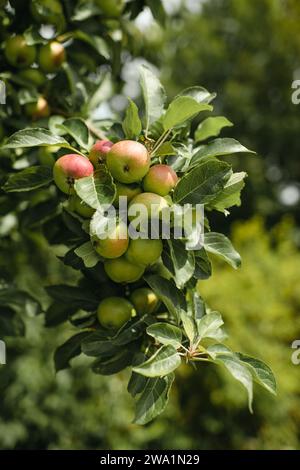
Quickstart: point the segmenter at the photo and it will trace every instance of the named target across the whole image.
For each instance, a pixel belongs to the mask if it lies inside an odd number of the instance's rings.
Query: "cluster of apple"
[[[18,75],[19,77],[38,89],[44,86],[47,80],[47,74],[52,73],[57,73],[66,58],[65,48],[60,42],[53,40],[39,46],[28,44],[28,42],[23,34],[17,34],[7,38],[4,45],[4,54],[7,61],[11,66],[19,70]],[[55,0],[50,0],[36,1],[32,0],[30,6],[32,15],[36,22],[40,24],[52,24],[59,21],[63,21],[64,18],[61,3]],[[47,100],[41,93],[36,101],[25,104],[25,111],[26,115],[34,119],[47,118],[50,114],[50,108]]]
[[[141,204],[145,208],[149,218],[154,213],[159,215],[160,211],[169,206],[166,196],[173,190],[178,180],[176,173],[169,165],[159,163],[151,165],[150,155],[146,147],[141,143],[130,140],[125,140],[115,143],[105,140],[97,141],[89,153],[89,159],[81,155],[73,154],[64,155],[57,160],[53,168],[54,180],[59,189],[69,196],[69,208],[83,217],[89,218],[93,216],[94,210],[90,207],[75,194],[74,181],[78,179],[93,175],[99,165],[105,164],[113,178],[116,188],[116,196],[113,204],[117,209],[120,196],[126,196],[129,209],[132,204]],[[103,261],[106,274],[113,282],[126,284],[136,282],[143,276],[145,269],[157,261],[162,254],[163,246],[161,239],[130,238],[125,222],[119,218],[118,222],[105,238],[98,238],[92,235],[92,242],[95,250],[100,256]],[[119,327],[132,316],[134,309],[140,314],[152,313],[158,303],[156,295],[149,288],[140,288],[132,293],[131,302],[123,298],[113,297],[104,299],[100,304],[98,310],[98,317],[102,325],[108,326]],[[121,230],[123,235],[120,237]]]

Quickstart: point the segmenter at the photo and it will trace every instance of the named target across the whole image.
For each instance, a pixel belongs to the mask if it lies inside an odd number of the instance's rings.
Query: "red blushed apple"
[[[94,170],[93,166],[89,160],[83,156],[76,154],[68,154],[59,158],[56,162],[53,168],[53,174],[54,180],[59,189],[66,194],[70,194],[74,192],[73,186],[75,180],[92,175]]]
[[[95,167],[99,164],[105,162],[107,153],[108,153],[113,145],[112,141],[106,140],[98,140],[92,147],[89,154],[89,158]]]
[[[128,184],[140,181],[145,176],[149,169],[150,165],[150,156],[145,146],[138,142],[130,140],[124,140],[114,144],[111,148],[107,155],[106,160],[107,165],[113,177],[119,182]]]
[[[151,167],[149,171],[145,177],[143,181],[143,187],[145,191],[154,193],[164,196],[168,195],[171,190],[176,186],[178,179],[177,175],[173,169],[169,166],[165,164],[158,164]]]

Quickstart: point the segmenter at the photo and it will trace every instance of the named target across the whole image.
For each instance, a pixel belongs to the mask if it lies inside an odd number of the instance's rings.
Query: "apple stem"
[[[106,139],[106,137],[103,132],[96,128],[90,121],[86,121],[86,124],[92,134],[93,134],[97,137],[102,140],[102,139]]]
[[[152,150],[151,155],[152,156],[161,146],[166,140],[170,134],[171,130],[170,128],[169,130],[164,132],[157,141]]]

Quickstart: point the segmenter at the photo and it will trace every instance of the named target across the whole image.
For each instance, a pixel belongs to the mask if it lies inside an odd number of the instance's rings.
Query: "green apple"
[[[113,145],[112,141],[106,140],[98,140],[92,147],[89,154],[89,158],[95,167],[99,164],[104,163],[106,160],[106,156],[109,151]]]
[[[135,196],[141,193],[141,188],[138,184],[134,183],[128,185],[117,182],[115,183],[116,187],[116,196],[114,202],[114,204],[117,208],[119,205],[119,199],[122,195],[122,197],[127,197],[127,203],[132,200]]]
[[[124,0],[96,0],[96,2],[99,7],[103,13],[105,15],[111,17],[116,17],[120,16],[122,12],[125,5],[125,4]]]
[[[105,258],[112,259],[118,258],[124,254],[127,250],[129,242],[128,237],[127,225],[124,222],[120,221],[108,232],[106,238],[100,239],[93,236],[92,242],[95,249],[97,253],[101,256]]]
[[[76,213],[84,218],[90,218],[94,215],[95,210],[92,208],[76,195],[72,195],[69,199],[68,204],[68,206],[70,210],[76,212]]]
[[[151,192],[164,196],[168,195],[172,189],[176,186],[178,179],[177,175],[173,169],[168,165],[162,164],[158,164],[151,167],[149,171],[146,175],[143,180],[143,187],[146,192]]]
[[[20,71],[19,76],[23,79],[27,81],[32,85],[35,86],[40,87],[44,85],[46,81],[46,77],[45,76],[40,70],[34,68],[31,68]]]
[[[34,120],[45,118],[49,117],[50,113],[50,109],[47,101],[44,97],[40,96],[36,102],[31,103],[27,103],[25,106],[25,111],[26,115],[30,117]]]
[[[145,192],[140,194],[139,194],[133,198],[130,202],[128,210],[129,210],[128,215],[129,220],[133,220],[139,213],[137,204],[143,207],[148,218],[156,218],[160,217],[162,210],[163,210],[169,207],[168,203],[165,198],[161,196],[154,193]],[[134,208],[138,209],[137,210],[137,214],[134,214]]]
[[[9,64],[19,68],[26,68],[32,64],[35,60],[36,56],[36,50],[35,46],[30,46],[26,44],[25,38],[21,35],[16,35],[11,37],[6,41],[4,50],[5,56]]]
[[[99,305],[97,311],[97,317],[99,322],[103,327],[116,330],[121,328],[125,323],[129,321],[132,316],[136,313],[133,305],[129,301],[122,297],[112,296],[113,297],[108,297],[102,300]]]
[[[51,42],[42,46],[39,51],[39,57],[38,55],[39,64],[42,70],[47,73],[56,73],[60,68],[66,57],[65,49],[63,45],[56,41]]]
[[[83,156],[76,154],[68,154],[59,158],[55,163],[53,170],[53,174],[54,180],[59,189],[66,194],[71,194],[75,192],[73,188],[75,180],[92,175],[94,170],[93,166],[89,160]]]
[[[144,267],[136,265],[127,260],[124,255],[122,257],[115,259],[109,260],[104,263],[104,268],[106,273],[110,279],[117,283],[131,283],[137,281],[142,276],[144,272]]]
[[[135,141],[129,140],[124,140],[114,144],[108,153],[106,159],[107,165],[113,177],[118,181],[122,183],[132,183],[140,181],[145,176],[149,169],[150,165],[150,156],[145,146]]]
[[[136,264],[143,266],[147,266],[157,261],[160,257],[163,249],[163,245],[161,240],[157,239],[143,239],[139,238],[130,240],[128,249],[126,253],[126,257],[131,263]]]
[[[143,287],[144,288],[139,288],[133,291],[130,296],[130,300],[135,308],[138,314],[141,315],[148,314],[152,314],[156,309],[159,305],[160,301],[156,294],[149,288]]]
[[[38,158],[41,165],[44,165],[52,167],[55,163],[56,160],[54,155],[60,150],[60,146],[50,145],[48,146],[39,147],[38,152]]]

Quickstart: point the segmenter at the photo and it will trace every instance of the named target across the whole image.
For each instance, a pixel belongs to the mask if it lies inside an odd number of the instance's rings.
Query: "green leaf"
[[[77,256],[82,259],[86,268],[91,268],[97,265],[98,263],[101,259],[94,249],[92,244],[91,241],[88,241],[76,248],[74,251]]]
[[[179,367],[181,363],[181,358],[178,352],[173,346],[169,345],[165,345],[160,348],[156,353],[143,363],[137,366],[133,367],[133,371],[147,377],[153,377],[164,376],[169,374]]]
[[[210,137],[214,137],[218,136],[221,130],[225,127],[232,127],[233,123],[229,121],[226,117],[220,116],[213,117],[209,117],[199,124],[195,132],[195,142],[202,141]]]
[[[132,364],[133,354],[132,349],[128,348],[123,348],[115,353],[112,357],[106,358],[98,358],[92,365],[92,369],[94,373],[102,375],[111,375],[115,374],[119,372],[127,367]]]
[[[79,179],[76,180],[74,186],[76,192],[79,197],[91,207],[95,209],[100,209],[102,204],[111,204],[115,197],[116,191],[116,187],[110,174],[103,165],[100,169],[94,172],[94,175]]]
[[[198,335],[197,341],[200,342],[203,338],[220,339],[220,328],[224,323],[222,318],[219,312],[212,312],[205,315],[201,318],[196,320]]]
[[[135,414],[134,423],[143,425],[149,422],[162,412],[163,412],[167,404],[171,387],[174,380],[174,373],[169,375],[161,378],[148,379],[147,383],[144,389],[142,394],[136,404],[136,409]]]
[[[60,145],[67,148],[70,148],[70,146],[66,140],[61,136],[53,135],[49,130],[40,128],[26,128],[15,133],[8,138],[4,146],[2,146],[2,149],[16,149],[28,147],[42,146],[55,145]]]
[[[72,33],[72,37],[76,39],[80,40],[88,44],[92,47],[103,57],[107,60],[109,60],[111,55],[110,50],[107,44],[104,39],[99,36],[94,35],[85,33],[83,30],[77,30],[73,32]]]
[[[247,355],[240,353],[236,353],[241,362],[245,363],[248,367],[252,374],[254,379],[255,380],[272,394],[276,395],[276,380],[272,371],[269,366],[268,366],[262,361]]]
[[[186,249],[184,242],[180,240],[167,240],[170,252],[173,268],[174,274],[174,278],[176,285],[180,289],[182,289],[186,283],[190,280],[194,273],[195,267],[195,263],[194,252]]]
[[[220,233],[213,232],[209,232],[204,235],[204,247],[206,251],[214,254],[221,258],[229,264],[236,269],[241,265],[241,259],[239,254],[234,248],[230,240],[224,235]]]
[[[20,315],[10,308],[6,307],[0,307],[0,330],[1,338],[8,336],[25,336],[25,325]]]
[[[191,314],[182,309],[180,313],[180,315],[183,327],[186,335],[190,342],[193,343],[196,338],[197,334],[197,328],[195,320]]]
[[[245,184],[244,180],[247,175],[245,172],[241,172],[237,173],[232,173],[229,179],[225,185],[223,190],[217,194],[215,198],[210,201],[209,206],[212,208],[217,210],[221,212],[229,212],[225,210],[233,206],[240,206],[241,202],[240,195],[243,188]]]
[[[87,126],[83,120],[79,118],[71,118],[66,120],[61,124],[56,125],[67,133],[77,142],[79,146],[86,150],[88,149],[89,141],[89,130]]]
[[[68,304],[70,308],[82,309],[88,311],[93,311],[97,309],[99,301],[92,290],[82,289],[82,287],[65,285],[57,285],[47,286],[46,290],[49,296],[53,298],[55,301],[63,303]]]
[[[233,139],[229,138],[220,138],[214,140],[208,144],[200,146],[199,148],[193,156],[191,160],[190,167],[193,167],[199,163],[201,159],[209,157],[214,157],[234,154],[239,153],[248,153],[255,154],[255,152],[248,149],[241,144],[237,141]]]
[[[172,155],[176,155],[176,151],[170,141],[167,141],[160,145],[157,150],[154,151],[153,156],[157,156],[164,157]]]
[[[170,313],[179,323],[180,315],[180,309],[184,306],[185,302],[184,296],[182,292],[177,288],[173,282],[162,277],[157,275],[149,275],[144,277],[146,281],[150,287],[164,304]]]
[[[134,397],[139,394],[144,390],[147,383],[149,379],[146,377],[141,375],[134,372],[132,372],[130,379],[128,383],[127,390],[131,395],[133,397]],[[140,352],[139,352],[134,356],[133,360],[133,364],[134,366],[139,364],[145,361],[146,357],[144,353]]]
[[[190,203],[193,204],[207,203],[215,197],[215,195],[223,189],[229,177],[230,164],[214,159],[204,162],[187,173],[181,178],[175,188],[174,192],[173,201],[180,204]]]
[[[217,354],[215,361],[220,364],[224,366],[230,373],[233,377],[243,385],[247,392],[248,396],[248,404],[250,412],[253,413],[252,407],[253,397],[253,381],[252,376],[247,366],[242,363],[236,355],[234,353],[230,354]]]
[[[145,104],[145,118],[146,123],[145,125],[146,131],[146,135],[151,124],[160,118],[163,112],[164,108],[164,104],[166,100],[166,96],[165,91],[162,85],[157,77],[153,73],[149,68],[143,65],[140,69],[141,84],[144,102]]]
[[[174,325],[162,322],[158,322],[160,323],[155,323],[149,326],[146,330],[148,334],[156,339],[160,343],[164,345],[170,345],[177,349],[181,346],[182,337],[182,333],[180,329]]]
[[[51,327],[56,326],[68,320],[70,316],[76,312],[77,308],[75,306],[75,308],[67,304],[58,302],[54,302],[54,303],[50,305],[50,306],[45,313],[45,326],[47,327]]]
[[[31,191],[42,187],[47,185],[51,183],[53,179],[52,169],[47,166],[34,166],[25,169],[14,174],[11,174],[6,182],[2,188],[7,192],[18,192]]]
[[[187,96],[179,96],[172,101],[167,109],[165,114],[162,119],[162,123],[165,131],[183,123],[188,120],[196,116],[199,112],[204,111],[208,111],[213,110],[211,106],[207,104],[198,103],[194,98]]]
[[[199,86],[192,86],[194,87],[189,87],[181,91],[177,96],[189,96],[193,98],[199,103],[204,103],[208,104],[209,103],[216,97],[216,93],[211,93],[203,87]]]
[[[64,344],[57,348],[55,352],[54,359],[56,372],[70,367],[70,360],[77,356],[81,353],[81,344],[84,338],[88,336],[90,332],[82,332],[68,339]]]
[[[139,117],[138,110],[138,109],[135,103],[129,98],[129,104],[126,110],[125,118],[122,123],[122,127],[124,132],[127,139],[136,139],[140,134],[142,130],[142,125]]]
[[[204,248],[201,249],[201,250],[194,252],[195,256],[195,266],[194,277],[197,279],[203,280],[207,279],[211,276],[212,272],[212,268],[211,263]]]

